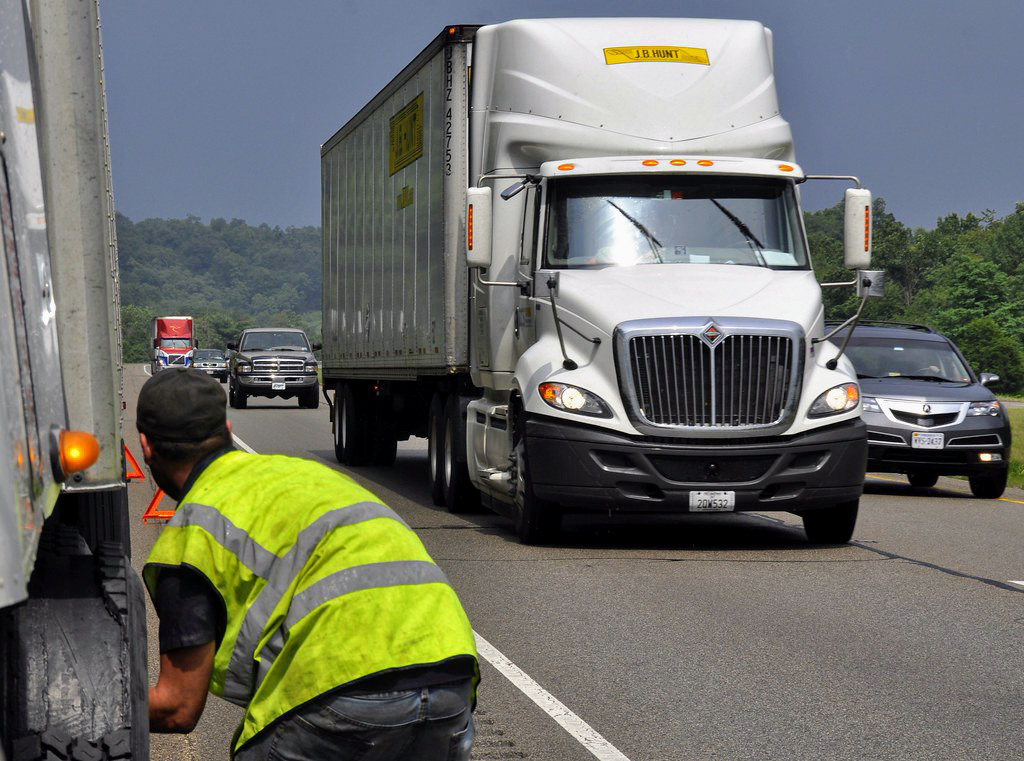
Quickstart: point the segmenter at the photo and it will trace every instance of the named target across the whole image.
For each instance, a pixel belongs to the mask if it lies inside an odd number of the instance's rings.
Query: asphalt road
[[[1009,489],[1002,500],[974,500],[965,481],[942,479],[934,489],[913,489],[900,477],[869,476],[854,540],[844,547],[808,546],[798,520],[787,514],[684,516],[636,525],[570,523],[560,547],[525,547],[517,543],[510,521],[488,512],[455,517],[432,505],[427,490],[425,441],[402,443],[394,468],[357,468],[351,475],[381,496],[414,527],[456,588],[478,633],[483,657],[474,760],[639,761],[818,759],[1020,759],[1024,708],[1024,491]],[[250,400],[250,410],[228,410],[237,437],[253,451],[310,457],[336,468],[327,409],[301,410],[295,401]],[[231,734],[242,713],[235,707],[211,696],[199,728],[188,736],[153,736],[154,761],[227,759]],[[156,488],[147,474],[131,486],[134,564],[140,567],[161,526],[140,520]],[[134,365],[126,370],[126,443],[141,462],[131,409],[145,371]],[[150,680],[156,678],[156,620],[150,611]]]

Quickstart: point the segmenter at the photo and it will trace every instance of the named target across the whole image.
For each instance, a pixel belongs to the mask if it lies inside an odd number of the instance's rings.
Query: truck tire
[[[849,542],[853,534],[859,510],[859,500],[853,500],[830,508],[805,512],[801,516],[808,541],[815,544],[844,544]]]
[[[444,433],[444,397],[436,392],[431,399],[428,414],[428,474],[432,503],[437,506],[445,506],[443,441]]]
[[[314,387],[304,391],[300,394],[299,399],[300,407],[308,409],[317,409],[319,406],[319,387]]]
[[[461,419],[461,406],[458,394],[448,395],[445,405],[441,438],[441,472],[444,495],[444,503],[450,513],[457,514],[472,512],[479,504],[479,493],[470,481],[465,460],[465,447],[464,428]]]
[[[561,511],[558,505],[537,497],[529,473],[529,463],[525,432],[525,412],[520,408],[515,411],[513,437],[513,480],[515,491],[515,513],[516,533],[521,543],[530,545],[551,543],[557,539],[561,528]]]
[[[364,465],[368,458],[367,445],[364,426],[361,420],[363,413],[356,404],[355,393],[351,384],[344,384],[341,389],[335,396],[335,420],[334,424],[335,454],[337,461],[341,464],[352,466]]]
[[[245,409],[247,406],[247,395],[236,382],[229,385],[229,402],[231,407],[237,409]]]
[[[61,759],[107,761],[127,759],[142,761],[149,758],[144,591],[118,543],[102,543],[94,556],[72,526],[58,526],[56,536],[41,544],[27,601],[9,613],[3,628],[8,636],[2,702],[3,737],[11,742],[10,761]]]
[[[973,496],[980,499],[997,499],[1004,493],[1008,478],[1008,470],[1003,470],[998,473],[983,475],[969,476],[969,483]]]

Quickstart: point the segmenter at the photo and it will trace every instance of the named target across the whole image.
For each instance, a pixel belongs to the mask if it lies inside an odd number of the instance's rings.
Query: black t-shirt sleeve
[[[162,567],[158,574],[154,599],[154,606],[159,618],[159,648],[161,653],[176,649],[195,646],[211,642],[219,643],[225,630],[223,603],[205,577],[194,569],[184,566]]]

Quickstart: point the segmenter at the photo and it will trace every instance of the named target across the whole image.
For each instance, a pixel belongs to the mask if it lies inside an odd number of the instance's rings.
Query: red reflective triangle
[[[157,521],[166,521],[174,516],[176,510],[157,510],[157,507],[165,494],[162,489],[158,489],[154,495],[146,511],[142,517],[143,522],[147,523],[152,520]]]
[[[126,444],[124,447],[127,465],[127,469],[126,480],[145,480],[145,477],[137,461],[132,454]]]

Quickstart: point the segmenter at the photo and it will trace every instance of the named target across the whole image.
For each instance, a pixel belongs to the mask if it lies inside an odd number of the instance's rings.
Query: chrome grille
[[[254,372],[273,373],[302,373],[304,366],[304,360],[300,359],[280,358],[255,358],[252,363]]]
[[[709,332],[709,323],[689,321],[672,325],[628,323],[618,332],[619,362],[625,399],[635,422],[641,430],[700,434],[701,430],[721,432],[778,429],[786,425],[794,412],[800,366],[801,333],[797,325],[776,321],[738,324],[717,319]]]

